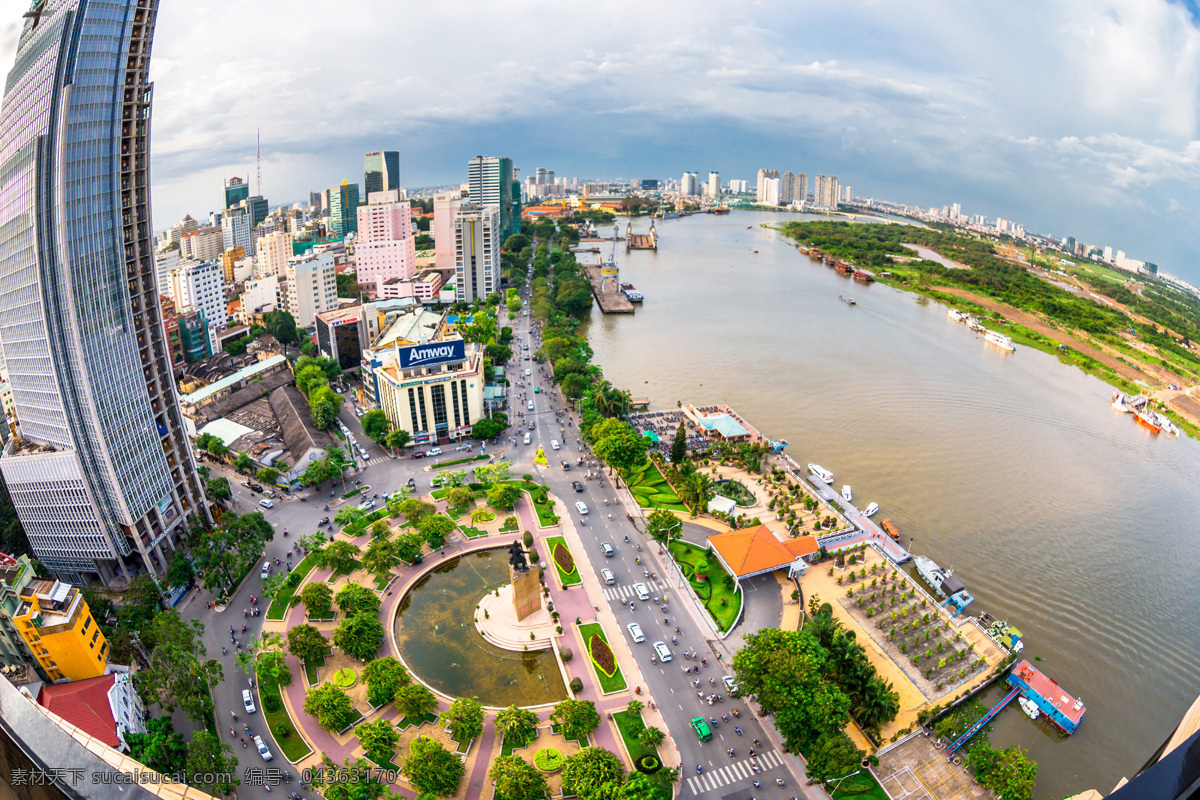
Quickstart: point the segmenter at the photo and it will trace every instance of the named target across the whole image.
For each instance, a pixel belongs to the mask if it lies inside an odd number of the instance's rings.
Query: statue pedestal
[[[513,593],[513,602],[517,621],[523,621],[542,607],[541,570],[540,566],[532,566],[526,571],[510,567],[510,574]]]

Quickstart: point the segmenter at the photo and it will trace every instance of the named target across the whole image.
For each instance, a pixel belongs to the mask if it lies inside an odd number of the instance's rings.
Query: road
[[[621,505],[610,480],[575,464],[590,455],[578,443],[577,418],[572,419],[542,368],[530,358],[539,345],[537,330],[530,317],[520,316],[515,322],[513,371],[509,413],[517,443],[505,439],[499,448],[513,465],[513,474],[539,474],[547,486],[570,507],[570,516],[589,551],[585,559],[597,573],[604,567],[613,571],[617,583],[605,587],[604,596],[623,627],[608,634],[621,636],[637,660],[646,682],[643,700],[655,700],[678,747],[682,768],[680,796],[737,800],[804,797],[798,781],[745,702],[729,698],[721,680],[731,652],[717,639],[709,639],[691,604],[676,601],[678,589],[664,580],[668,566]],[[231,625],[239,643],[258,636],[264,616],[242,618],[237,612],[251,609],[250,596],[261,597],[262,582],[255,569],[235,594],[224,613],[193,604],[190,612],[207,625],[204,640],[209,654],[223,664],[225,679],[213,692],[219,727],[227,737],[231,724],[240,736],[242,722],[265,738],[276,760],[264,765],[250,746],[243,752],[235,740],[240,772],[248,767],[291,769],[257,714],[245,715],[240,691],[248,686],[248,676],[238,670],[229,635]],[[276,500],[272,509],[258,509],[259,496],[239,484],[243,478],[228,471],[239,513],[261,510],[278,531],[265,556],[285,563],[295,535],[314,531],[329,497],[324,489],[305,499]],[[381,493],[394,490],[414,478],[421,493],[429,492],[436,460],[395,458],[373,443],[367,448],[371,458],[346,479],[348,486],[357,480]],[[339,416],[361,444],[369,443],[349,402]],[[714,738],[702,743],[691,729],[692,717],[707,718]],[[669,662],[652,663],[653,642],[664,641],[673,655]],[[646,583],[651,601],[630,600],[636,582]],[[647,641],[634,644],[625,626],[637,621]],[[538,447],[543,448],[551,467],[536,467],[533,459]],[[239,796],[268,796],[264,788],[242,786]],[[723,693],[725,701],[711,705],[697,694]],[[602,557],[601,541],[614,544],[613,558]],[[707,660],[707,667],[682,656],[688,650]],[[455,459],[453,449],[444,446],[439,462]],[[521,444],[529,422],[534,422],[530,445]],[[584,516],[574,509],[574,501],[583,501],[590,512]],[[752,759],[749,754],[756,738],[764,744]],[[571,488],[574,479],[583,483],[582,493]],[[684,667],[697,667],[699,674],[685,674]],[[562,450],[552,450],[551,440],[558,440]],[[571,470],[562,470],[559,460],[567,460]],[[786,781],[783,789],[775,785],[776,778]],[[754,789],[752,780],[760,780],[762,788]],[[722,721],[721,713],[730,714],[730,722]],[[664,592],[670,601],[661,609]],[[741,710],[736,721],[730,711]],[[646,570],[658,575],[648,580]]]

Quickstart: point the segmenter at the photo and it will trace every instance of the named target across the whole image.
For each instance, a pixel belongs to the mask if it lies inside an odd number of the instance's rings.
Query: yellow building
[[[11,617],[15,627],[52,681],[88,679],[104,674],[107,662],[107,642],[77,587],[58,581],[35,579],[21,596],[21,605]]]

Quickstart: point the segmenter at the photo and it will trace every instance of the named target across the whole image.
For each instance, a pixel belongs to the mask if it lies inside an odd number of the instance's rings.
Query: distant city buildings
[[[757,174],[756,189],[756,202],[760,204],[773,205],[778,205],[778,189],[775,190],[776,198],[776,203],[768,203],[767,186],[766,181],[773,179],[778,179],[779,175],[777,170],[760,169]]]
[[[207,345],[209,353],[216,353],[220,348],[217,343],[217,331],[227,325],[223,267],[220,261],[214,260],[207,262],[186,261],[169,273],[169,283],[177,311],[184,312],[190,308],[199,312],[207,328]]]
[[[333,235],[342,237],[357,230],[357,209],[359,202],[359,188],[357,183],[349,183],[344,180],[341,185],[330,187],[329,192],[329,208],[330,230]]]
[[[317,313],[329,311],[337,307],[336,267],[334,254],[329,251],[318,254],[309,254],[291,259],[286,275],[285,308],[293,317],[298,326],[307,328],[313,325]]]
[[[235,207],[242,201],[249,197],[249,184],[240,177],[234,177],[225,183],[224,198],[224,208],[227,209]]]
[[[706,195],[713,200],[721,198],[721,180],[719,172],[709,172],[706,188]]]
[[[680,196],[695,196],[700,194],[699,181],[698,173],[694,172],[685,172],[681,178],[680,191]]]

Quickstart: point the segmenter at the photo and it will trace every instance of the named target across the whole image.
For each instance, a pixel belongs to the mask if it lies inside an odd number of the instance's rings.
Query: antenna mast
[[[261,184],[261,129],[256,129],[257,149],[256,164],[257,176],[257,195],[262,197]]]

